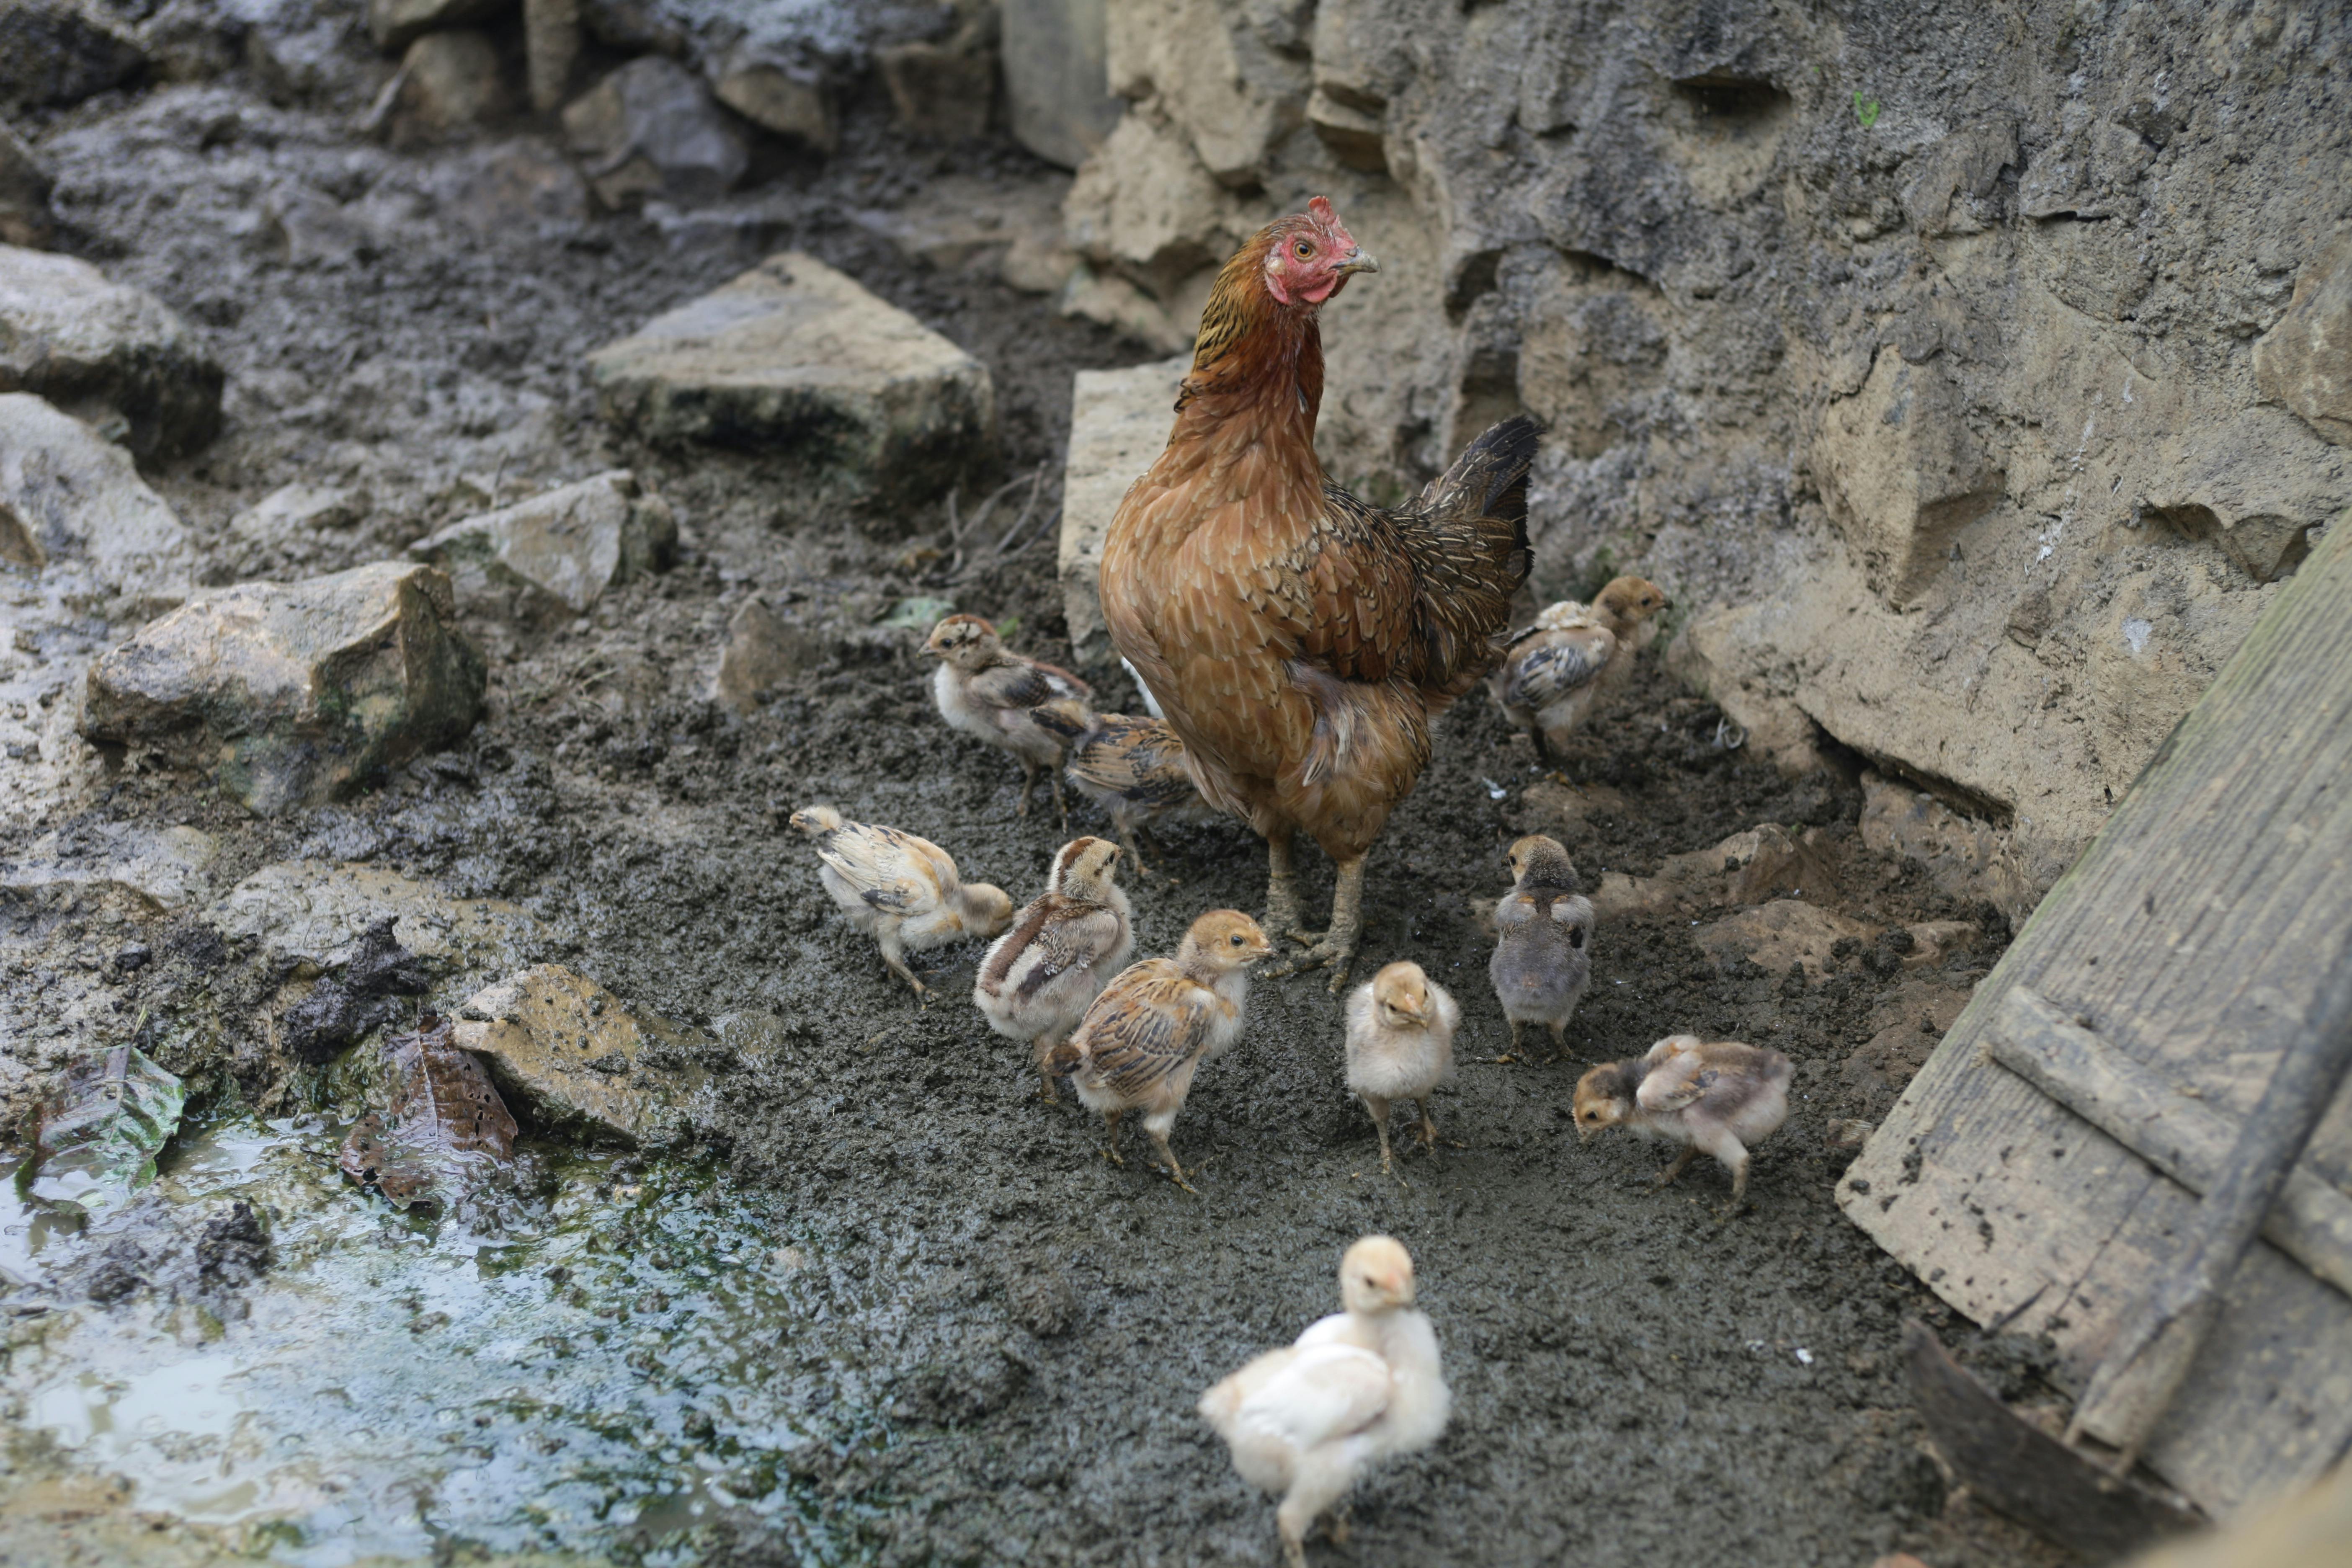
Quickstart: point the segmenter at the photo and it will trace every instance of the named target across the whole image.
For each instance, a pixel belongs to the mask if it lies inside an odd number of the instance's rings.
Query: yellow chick
[[[1055,666],[1006,650],[992,624],[977,616],[954,614],[935,624],[924,651],[942,659],[933,682],[935,703],[950,726],[1012,754],[1024,767],[1024,784],[1017,814],[1025,816],[1039,768],[1045,767],[1058,814],[1067,820],[1058,770],[1064,754],[1062,740],[1034,723],[1034,710],[1056,699],[1089,703],[1093,693],[1087,682]]]
[[[1110,816],[1119,839],[1142,877],[1151,875],[1139,847],[1141,825],[1174,813],[1178,817],[1203,818],[1213,815],[1200,795],[1185,761],[1184,745],[1167,724],[1160,720],[1090,713],[1078,702],[1066,700],[1045,703],[1033,712],[1034,722],[1060,738],[1066,747],[1066,774],[1078,793],[1103,806]]]
[[[1428,1448],[1441,1436],[1450,1415],[1450,1392],[1444,1379],[1439,1346],[1430,1321],[1417,1308],[1412,1263],[1403,1246],[1383,1235],[1354,1242],[1341,1260],[1340,1285],[1344,1310],[1316,1321],[1288,1348],[1265,1352],[1206,1392],[1196,1408],[1228,1444],[1236,1471],[1248,1484],[1283,1496],[1276,1519],[1289,1568],[1304,1568],[1304,1537],[1320,1514],[1342,1500],[1360,1474],[1380,1459]]]
[[[1581,1139],[1610,1126],[1623,1126],[1636,1134],[1681,1145],[1681,1153],[1656,1179],[1660,1187],[1676,1180],[1700,1152],[1711,1155],[1733,1176],[1732,1208],[1744,1204],[1751,1147],[1778,1130],[1787,1118],[1791,1064],[1780,1052],[1738,1042],[1702,1042],[1696,1036],[1680,1035],[1659,1040],[1643,1058],[1598,1066],[1585,1072],[1574,1092],[1574,1119]]]
[[[1021,910],[1007,931],[986,952],[975,984],[974,1001],[996,1032],[1031,1046],[1044,1081],[1043,1099],[1055,1101],[1052,1076],[1045,1068],[1052,1051],[1079,1021],[1108,980],[1125,963],[1133,948],[1130,902],[1113,879],[1121,848],[1087,836],[1066,844],[1055,855],[1045,894]]]
[[[848,821],[830,805],[803,806],[791,816],[790,825],[814,841],[821,860],[820,881],[856,928],[874,937],[888,967],[924,998],[929,989],[906,963],[906,953],[941,947],[961,939],[993,937],[1009,924],[1013,908],[1009,896],[992,885],[962,883],[953,858],[930,841],[893,828]]]
[[[1350,995],[1346,1009],[1347,1084],[1365,1103],[1379,1131],[1383,1173],[1393,1172],[1388,1122],[1391,1101],[1411,1099],[1418,1104],[1423,1148],[1433,1151],[1436,1133],[1429,1108],[1429,1094],[1453,1073],[1453,1040],[1461,1018],[1455,1001],[1415,963],[1401,962],[1388,964]]]
[[[1651,617],[1672,605],[1664,591],[1643,578],[1622,575],[1607,584],[1589,607],[1567,600],[1551,605],[1538,615],[1533,626],[1512,640],[1489,687],[1512,723],[1534,735],[1546,753],[1562,749],[1570,736],[1583,723],[1600,694],[1621,684],[1631,675],[1633,655],[1654,637],[1657,628]]]
[[[1255,921],[1234,910],[1215,910],[1196,918],[1173,959],[1145,960],[1119,973],[1094,1001],[1073,1033],[1049,1054],[1045,1069],[1049,1076],[1070,1076],[1081,1103],[1104,1114],[1109,1143],[1105,1156],[1123,1165],[1116,1148],[1118,1120],[1129,1109],[1144,1111],[1144,1124],[1178,1185],[1193,1191],[1167,1139],[1199,1064],[1230,1048],[1242,1033],[1248,986],[1248,967],[1269,954],[1272,946]]]
[[[1564,1028],[1589,984],[1594,909],[1579,892],[1577,874],[1563,845],[1538,834],[1514,842],[1506,859],[1516,886],[1496,905],[1497,944],[1489,963],[1490,978],[1509,1023],[1513,1050],[1518,1049],[1522,1024],[1541,1024],[1549,1029],[1558,1050],[1565,1052]]]

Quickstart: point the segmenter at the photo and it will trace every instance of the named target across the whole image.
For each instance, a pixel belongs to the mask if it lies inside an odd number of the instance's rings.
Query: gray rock
[[[203,444],[218,429],[224,372],[198,335],[175,313],[144,290],[110,283],[97,268],[75,258],[0,245],[0,392],[32,392],[74,413],[88,414],[103,424],[108,410],[125,423],[124,443],[139,457],[178,455]]]
[[[396,145],[408,145],[468,130],[505,117],[513,106],[502,77],[499,52],[487,34],[471,30],[428,32],[408,46],[398,75],[387,88],[383,121]]]
[[[387,53],[402,53],[417,38],[434,31],[455,28],[496,19],[513,9],[514,0],[369,0],[368,26],[377,47]]]
[[[996,74],[995,59],[992,53],[929,42],[892,45],[877,51],[876,61],[900,127],[916,135],[951,140],[973,139],[986,133],[993,105]]]
[[[366,88],[359,64],[345,47],[345,28],[331,20],[297,28],[257,24],[245,35],[244,61],[271,101],[282,106],[303,104],[348,107]]]
[[[664,566],[676,545],[677,528],[670,508],[659,496],[646,492],[629,470],[615,470],[542,493],[528,500],[458,521],[408,547],[412,557],[441,565],[450,573],[459,602],[467,606],[485,599],[501,602],[519,590],[526,599],[543,599],[571,616],[586,613],[608,586]]]
[[[570,98],[584,39],[579,0],[523,0],[525,45],[530,103],[535,112],[552,113]]]
[[[403,949],[448,967],[505,971],[524,961],[527,951],[545,940],[545,931],[527,910],[500,900],[457,900],[427,884],[379,866],[302,860],[273,863],[244,878],[205,910],[205,921],[227,937],[254,939],[271,957],[291,961],[312,973],[349,963],[364,934],[387,917],[394,921],[392,934]]]
[[[5,121],[0,121],[0,246],[36,247],[47,244],[54,226],[49,199],[55,178],[30,148]]]
[[[234,69],[243,60],[248,26],[245,17],[210,0],[167,0],[140,25],[137,35],[148,57],[152,79],[165,82],[207,82]]]
[[[1174,419],[1173,404],[1191,358],[1182,356],[1117,371],[1081,371],[1074,376],[1072,424],[1066,466],[1057,570],[1073,655],[1082,664],[1094,664],[1111,657],[1099,605],[1100,560],[1110,522],[1129,485],[1164,449]]]
[[[730,52],[715,72],[715,93],[719,101],[765,130],[795,140],[818,152],[831,154],[837,145],[838,131],[828,85],[817,70],[745,44]]]
[[[1892,344],[1879,352],[1870,377],[1855,395],[1830,404],[1811,457],[1829,513],[1891,607],[1907,606],[1948,563],[1958,536],[2001,500],[2006,477],[1967,425],[1965,404],[1937,362],[1911,365]]]
[[[2021,925],[2040,894],[2017,857],[2009,835],[1983,820],[1960,815],[1929,793],[1867,769],[1861,776],[1865,799],[1859,829],[1865,847],[1920,863],[1938,889],[1953,897],[1987,901]]]
[[[1719,965],[1742,957],[1775,975],[1785,974],[1792,964],[1801,963],[1809,977],[1818,980],[1832,963],[1832,950],[1839,941],[1849,938],[1863,939],[1871,934],[1871,927],[1801,900],[1782,898],[1691,930],[1691,941]]]
[[[16,392],[0,395],[0,564],[62,578],[83,577],[96,596],[117,595],[169,603],[186,591],[194,560],[187,536],[173,510],[142,480],[129,454],[37,396]]]
[[[713,292],[655,319],[635,333],[595,352],[589,363],[605,417],[646,439],[763,443],[793,449],[860,489],[883,497],[919,496],[943,488],[967,468],[991,460],[995,438],[994,396],[989,372],[975,358],[835,270],[796,252],[774,257]]]
[[[381,563],[293,584],[254,583],[199,593],[100,658],[90,668],[80,730],[87,739],[149,750],[173,764],[210,772],[225,792],[258,814],[271,815],[350,795],[391,766],[463,736],[479,711],[486,682],[482,659],[457,628],[449,579],[430,566]]]
[[[371,511],[372,500],[364,489],[299,482],[282,487],[231,518],[227,532],[236,548],[233,563],[239,575],[281,574],[287,566],[310,566],[331,542],[330,536],[354,529]]]
[[[1021,143],[1049,162],[1073,170],[1100,148],[1123,112],[1124,103],[1107,89],[1106,0],[1003,0],[1001,23],[1003,73],[1012,133]]]
[[[608,208],[624,209],[655,197],[673,205],[690,205],[717,199],[734,185],[748,167],[749,154],[742,137],[712,100],[702,80],[677,61],[649,55],[623,67],[564,109],[562,118],[569,147],[582,161],[597,196]]]
[[[146,52],[135,36],[85,0],[0,0],[0,100],[26,104],[71,104],[129,81],[147,68]]]
[[[439,211],[480,234],[506,233],[520,222],[543,228],[570,229],[585,221],[591,213],[588,188],[574,166],[556,150],[534,140],[517,140],[480,148],[448,162],[434,175],[433,193]]]
[[[26,890],[62,886],[127,892],[148,912],[167,913],[204,903],[211,897],[219,847],[213,836],[192,826],[173,826],[158,830],[130,824],[93,822],[45,833],[18,858],[0,865],[0,887]]]
[[[457,1046],[480,1057],[499,1089],[541,1122],[634,1145],[675,1131],[678,1115],[708,1080],[700,1058],[717,1044],[709,1035],[646,1014],[633,1013],[594,981],[560,965],[541,963],[477,993],[462,1005],[456,1028]]]
[[[728,637],[715,678],[713,698],[737,712],[751,712],[766,695],[792,678],[821,664],[827,655],[824,638],[778,614],[757,597],[747,600],[730,618]]]
[[[2257,383],[2264,395],[2294,411],[2325,438],[2339,446],[2352,445],[2352,233],[2339,237],[2301,274],[2286,313],[2253,347],[2253,361]]]
[[[1060,206],[1070,182],[1056,176],[985,178],[952,175],[929,183],[918,197],[895,209],[856,211],[853,216],[860,226],[889,240],[903,256],[943,271],[993,274],[1033,292],[1051,292],[1065,284],[1078,259],[1060,245]]]

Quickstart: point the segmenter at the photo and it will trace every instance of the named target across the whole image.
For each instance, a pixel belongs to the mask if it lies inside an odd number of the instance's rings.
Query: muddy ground
[[[938,176],[1048,177],[1009,147],[917,148],[858,105],[830,165],[784,163],[760,190],[688,225],[614,216],[539,232],[469,230],[433,192],[454,151],[395,155],[352,141],[339,116],[271,108],[231,83],[88,104],[47,133],[71,245],[204,322],[230,370],[230,429],[207,451],[152,477],[212,549],[215,575],[297,575],[374,559],[474,504],[460,477],[552,481],[628,462],[674,501],[687,531],[680,562],[571,624],[473,626],[493,658],[490,715],[465,742],[343,806],[256,822],[189,778],[125,770],[75,819],[10,830],[9,856],[54,826],[194,825],[221,840],[220,883],[289,858],[369,862],[467,896],[513,900],[544,922],[538,948],[648,1009],[696,1024],[772,1013],[791,1047],[730,1076],[719,1121],[660,1155],[576,1157],[541,1131],[535,1205],[601,1230],[614,1305],[666,1335],[631,1368],[661,1404],[682,1467],[752,1444],[736,1408],[705,1409],[694,1322],[662,1295],[681,1215],[720,1215],[794,1252],[795,1284],[751,1372],[805,1435],[771,1481],[792,1506],[549,1526],[529,1547],[574,1561],[1202,1563],[1273,1560],[1272,1505],[1244,1489],[1191,1408],[1208,1382],[1333,1307],[1339,1249],[1378,1229],[1412,1247],[1457,1401],[1447,1439],[1360,1489],[1349,1545],[1315,1547],[1321,1563],[1862,1564],[1900,1548],[1942,1568],[2058,1560],[1950,1490],[1926,1454],[1895,1358],[1902,1318],[1949,1316],[1837,1214],[1830,1121],[1878,1111],[2007,935],[1862,847],[1849,775],[1786,780],[1721,744],[1717,714],[1649,668],[1561,764],[1569,782],[1612,786],[1626,808],[1562,825],[1522,798],[1545,775],[1480,693],[1444,720],[1432,767],[1373,857],[1363,968],[1409,955],[1454,989],[1466,1015],[1459,1082],[1435,1102],[1445,1146],[1383,1182],[1370,1122],[1340,1086],[1339,1005],[1315,974],[1258,985],[1244,1045],[1202,1075],[1174,1135],[1201,1194],[1102,1160],[1091,1119],[1034,1101],[1025,1065],[961,1000],[977,952],[929,955],[940,1002],[919,1008],[829,908],[785,813],[813,800],[935,837],[975,877],[1030,897],[1061,834],[1048,814],[1015,816],[1016,768],[947,731],[929,708],[914,634],[874,624],[902,596],[930,594],[1007,621],[1024,650],[1065,658],[1050,532],[955,582],[923,550],[944,509],[879,520],[834,509],[788,467],[739,453],[643,450],[594,420],[582,354],[776,247],[803,246],[975,352],[996,375],[1008,475],[1044,467],[1052,507],[1073,371],[1152,356],[994,282],[926,271],[852,219],[855,209],[919,202]],[[1697,911],[1600,930],[1593,991],[1570,1029],[1580,1058],[1629,1056],[1674,1030],[1771,1043],[1800,1064],[1795,1116],[1758,1159],[1749,1214],[1722,1221],[1720,1172],[1653,1192],[1654,1152],[1620,1140],[1580,1145],[1567,1121],[1577,1061],[1508,1061],[1471,900],[1502,891],[1502,847],[1520,830],[1559,830],[1586,874],[1634,872],[1765,820],[1828,830],[1839,884],[1807,895],[1872,924],[1966,918],[1984,940],[1948,970],[1907,972],[1870,946],[1819,980],[1712,964],[1688,939]],[[165,918],[56,889],[0,903],[0,982],[21,1049],[140,1037],[198,1089],[201,1120],[270,1112],[326,1142],[351,1111],[273,1052],[277,973],[194,913]],[[17,1402],[7,1519],[59,1557],[189,1559],[226,1546],[318,1562],[318,1543],[147,1525],[28,1424]],[[827,627],[829,658],[740,718],[708,695],[730,614],[753,591]],[[1236,826],[1171,830],[1175,887],[1137,890],[1140,952],[1166,952],[1200,909],[1261,903],[1262,849]],[[265,191],[300,182],[407,201],[411,220],[342,258],[287,261],[250,219]],[[295,560],[237,560],[227,516],[295,478],[366,481],[374,514]],[[464,1492],[427,1505],[441,1561],[524,1546],[471,1527]],[[530,1425],[481,1416],[482,1454],[530,1455]],[[100,1311],[51,1290],[18,1292],[25,1312]],[[723,1267],[754,1275],[785,1266],[738,1247]],[[369,1201],[322,1182],[320,1205]],[[438,974],[445,1002],[478,977]]]

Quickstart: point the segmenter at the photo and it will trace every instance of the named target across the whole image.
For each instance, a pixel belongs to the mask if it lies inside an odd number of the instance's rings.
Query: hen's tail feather
[[[1499,636],[1507,629],[1510,602],[1532,566],[1532,553],[1527,531],[1528,478],[1540,441],[1541,428],[1533,418],[1520,415],[1482,432],[1446,472],[1425,488],[1417,506],[1400,509],[1395,517],[1418,578],[1425,658],[1422,689],[1441,703],[1463,694],[1490,669],[1500,656]]]
[[[1517,547],[1527,550],[1527,481],[1539,446],[1542,427],[1532,416],[1521,415],[1498,423],[1479,435],[1449,469],[1425,488],[1423,504],[1436,512],[1466,511],[1512,525]]]

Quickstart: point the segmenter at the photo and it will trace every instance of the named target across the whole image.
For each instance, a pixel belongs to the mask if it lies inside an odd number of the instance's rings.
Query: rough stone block
[[[1745,910],[1692,931],[1693,941],[1719,965],[1743,956],[1773,974],[1784,974],[1792,964],[1801,964],[1809,976],[1818,980],[1830,963],[1833,945],[1843,937],[1867,938],[1871,927],[1801,900],[1784,898]]]
[[[0,563],[32,572],[84,571],[101,592],[173,601],[185,590],[194,565],[188,539],[173,510],[141,479],[128,453],[37,396],[18,393],[0,395]]]
[[[677,522],[666,500],[645,491],[629,470],[615,470],[542,493],[520,503],[460,521],[408,547],[411,557],[440,565],[450,573],[459,602],[469,605],[480,597],[503,598],[517,588],[575,616],[587,612],[609,585],[661,567],[676,546]]]
[[[838,131],[829,88],[818,72],[792,61],[777,58],[749,46],[740,46],[726,58],[714,75],[717,100],[766,131],[795,140],[820,153],[831,153],[837,144]]]
[[[1058,570],[1070,642],[1079,663],[1093,663],[1111,657],[1098,602],[1101,552],[1113,517],[1128,489],[1166,447],[1179,386],[1191,363],[1188,357],[1180,356],[1123,370],[1077,372],[1074,381],[1072,428],[1066,466]]]
[[[1071,246],[1097,265],[1117,268],[1138,279],[1158,299],[1171,300],[1187,276],[1221,262],[1257,226],[1244,214],[1237,199],[1211,175],[1181,130],[1154,110],[1139,106],[1121,120],[1098,153],[1082,166],[1065,205],[1066,237]]]
[[[124,443],[139,457],[176,455],[204,444],[218,428],[224,371],[192,328],[152,294],[109,282],[97,268],[75,258],[0,245],[0,392],[30,392],[103,426],[109,410],[125,423]]]
[[[1108,15],[1107,35],[1109,78],[1113,89],[1131,98],[1149,98],[1179,125],[1202,164],[1221,184],[1239,190],[1261,184],[1275,146],[1301,122],[1309,87],[1308,68],[1295,55],[1277,51],[1254,28],[1232,25],[1218,0],[1117,0]]]
[[[1932,795],[1866,770],[1861,778],[1866,796],[1859,827],[1865,847],[1920,862],[1938,889],[1954,897],[1986,900],[2021,924],[2041,896],[2002,830],[1984,821],[1959,815]]]
[[[441,572],[415,563],[380,563],[293,584],[253,583],[196,594],[180,608],[151,623],[91,665],[80,730],[87,739],[151,750],[173,763],[211,772],[225,792],[258,814],[271,815],[350,795],[385,769],[462,736],[478,714],[485,688],[484,662],[457,628],[449,581]]]
[[[55,178],[30,148],[5,121],[0,121],[0,245],[28,247],[47,245],[54,226],[49,202]]]
[[[2339,238],[2299,276],[2287,312],[2254,346],[2253,360],[2257,384],[2263,395],[2293,410],[2326,439],[2339,445],[2352,444],[2352,234]]]
[[[535,112],[551,113],[568,100],[583,45],[583,30],[579,0],[523,0],[525,45],[529,99]]]
[[[387,917],[394,919],[393,937],[408,952],[436,962],[436,966],[499,972],[517,964],[525,950],[545,943],[547,932],[525,909],[502,900],[457,900],[427,884],[379,866],[300,860],[272,863],[245,878],[207,909],[205,921],[228,937],[252,939],[267,952],[313,973],[349,963],[362,936]]]
[[[589,362],[605,417],[647,439],[710,441],[794,449],[877,496],[900,498],[929,494],[992,457],[995,437],[994,396],[989,372],[977,359],[831,268],[798,252],[772,257],[719,289],[656,318],[634,334],[598,350]]]
[[[26,104],[72,104],[126,82],[146,68],[147,54],[135,35],[84,0],[0,0],[0,100]]]
[[[511,10],[515,0],[369,0],[368,16],[370,33],[378,48],[391,54],[404,51],[414,41],[430,32],[469,26],[496,19]]]
[[[915,134],[950,140],[973,139],[986,133],[993,103],[996,70],[993,55],[925,42],[889,46],[877,52],[877,63],[901,127]]]
[[[713,698],[739,713],[751,711],[766,695],[787,679],[823,662],[827,654],[823,637],[782,616],[759,598],[748,599],[730,619],[728,637],[715,678]]]
[[[394,142],[403,144],[462,132],[505,117],[513,106],[502,77],[499,52],[487,34],[470,30],[431,32],[417,38],[404,53],[390,122]]]
[[[1123,102],[1107,89],[1106,0],[1003,0],[1001,24],[1004,81],[1013,135],[1037,155],[1066,168],[1076,168],[1101,146],[1123,111]]]
[[[738,183],[749,164],[749,153],[742,137],[714,101],[702,80],[676,61],[661,56],[645,56],[619,68],[563,110],[562,119],[570,149],[580,157],[599,199],[614,210],[636,206],[650,198],[685,206],[717,199]]]
[[[500,1090],[544,1122],[634,1145],[662,1134],[688,1099],[707,1081],[698,1058],[716,1043],[708,1036],[646,1014],[633,1013],[596,982],[560,965],[539,964],[476,994],[462,1005],[456,1029],[457,1046],[480,1056]]]
[[[1947,563],[1956,536],[2000,500],[2006,476],[1968,427],[1961,398],[1936,362],[1913,366],[1892,345],[1880,349],[1868,379],[1857,395],[1831,404],[1812,448],[1812,461],[1827,510],[1887,603],[1897,606],[1912,602]]]
[[[1385,174],[1387,169],[1383,123],[1380,115],[1345,103],[1319,87],[1308,100],[1306,112],[1308,122],[1343,166],[1368,173]]]

